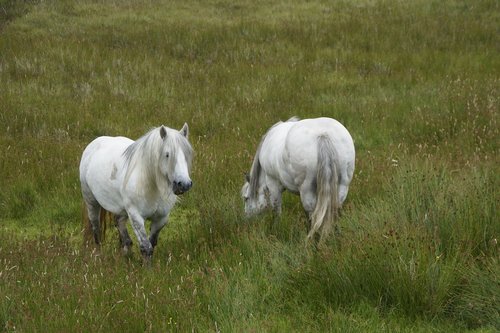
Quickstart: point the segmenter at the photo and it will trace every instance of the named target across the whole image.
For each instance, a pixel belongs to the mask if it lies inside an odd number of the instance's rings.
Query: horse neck
[[[155,158],[147,159],[145,156],[156,156],[154,155],[147,154],[141,156],[141,159],[146,158],[147,160],[135,160],[133,165],[128,166],[133,168],[129,177],[133,176],[140,185],[145,195],[149,197],[162,196],[168,195],[172,191],[167,177],[162,174],[158,166],[159,161]]]
[[[161,196],[170,195],[172,192],[173,194],[172,187],[166,176],[162,175],[160,171],[158,170],[156,171],[155,182],[156,188],[160,195]]]
[[[265,177],[259,158],[260,149],[260,145],[259,148],[254,160],[251,171],[250,180],[250,189],[252,194],[250,195],[254,196],[257,193],[260,188],[260,187],[264,185]]]
[[[133,171],[136,172],[138,183],[143,185],[141,187],[143,193],[145,197],[149,198],[149,200],[155,200],[159,198],[166,198],[172,194],[172,187],[169,183],[167,177],[163,176],[159,170],[142,170],[139,168]]]

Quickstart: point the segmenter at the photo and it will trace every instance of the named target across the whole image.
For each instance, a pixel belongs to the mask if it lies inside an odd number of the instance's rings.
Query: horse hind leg
[[[87,202],[86,204],[87,208],[88,216],[94,238],[95,244],[99,245],[100,243],[100,215],[101,207],[97,202],[93,203],[89,203]]]
[[[315,208],[316,207],[317,197],[311,186],[311,189],[307,189],[305,188],[300,191],[300,197],[304,210],[307,220],[306,226],[308,233],[308,240],[313,236],[316,241],[320,240],[319,239],[319,233],[317,230],[313,230],[313,225],[314,221],[312,219],[312,215]]]
[[[116,215],[115,218],[115,225],[119,232],[120,239],[120,243],[122,248],[123,254],[126,255],[130,253],[130,250],[133,243],[129,235],[126,224],[127,218],[127,216],[121,215]]]

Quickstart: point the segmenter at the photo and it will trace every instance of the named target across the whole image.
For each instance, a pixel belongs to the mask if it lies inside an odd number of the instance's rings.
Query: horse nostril
[[[192,187],[192,181],[190,180],[188,181],[175,181],[173,182],[174,188],[175,191],[179,194],[186,192]]]

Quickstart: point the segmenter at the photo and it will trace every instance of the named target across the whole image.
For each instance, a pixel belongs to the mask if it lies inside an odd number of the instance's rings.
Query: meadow
[[[498,0],[349,0],[321,1],[133,0],[30,1],[0,0],[0,332],[495,332],[500,331],[499,186],[500,9]],[[135,238],[132,257],[121,256],[116,230],[110,229],[100,250],[82,241],[82,205],[77,169],[83,148],[98,135],[120,135],[136,138],[161,123],[179,129],[186,121],[190,127],[190,140],[196,153],[191,176],[195,185],[173,209],[169,225],[162,231],[150,269],[143,267]],[[327,116],[341,121],[353,135],[357,152],[355,175],[335,233],[318,250],[306,245],[305,219],[299,199],[290,193],[284,196],[282,219],[274,225],[271,213],[245,220],[239,192],[261,137],[272,124],[293,116],[304,118]]]

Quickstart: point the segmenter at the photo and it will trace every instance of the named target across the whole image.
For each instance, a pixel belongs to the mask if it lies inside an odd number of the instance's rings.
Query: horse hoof
[[[122,255],[126,257],[128,257],[132,255],[132,252],[130,248],[131,247],[125,246],[123,247],[122,248]]]
[[[152,266],[152,258],[151,256],[145,257],[147,256],[143,257],[143,263],[144,267],[150,269]]]

